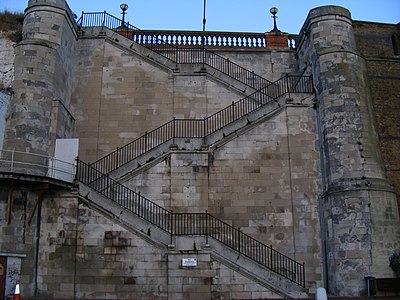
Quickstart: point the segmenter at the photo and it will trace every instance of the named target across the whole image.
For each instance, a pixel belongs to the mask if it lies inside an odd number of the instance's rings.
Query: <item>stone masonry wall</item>
[[[400,209],[400,157],[397,150],[400,149],[400,54],[400,26],[391,24],[379,24],[367,22],[355,21],[354,26],[357,48],[366,59],[368,79],[370,83],[374,114],[376,122],[380,142],[380,146],[389,183],[393,186],[397,194],[398,206]]]
[[[174,117],[179,118],[203,118],[246,96],[219,83],[203,73],[177,72],[165,68],[134,53],[131,49],[122,47],[104,36],[86,38],[84,33],[83,38],[79,40],[77,60],[74,70],[73,115],[76,116],[77,134],[81,140],[80,158],[89,161],[93,161],[121,146],[169,121]],[[222,52],[218,53],[270,80],[275,80],[283,76],[287,73],[295,73],[294,53],[290,51],[286,52],[271,51],[269,52],[250,52],[246,53]]]
[[[138,297],[162,299],[166,297],[167,288],[166,271],[166,261],[160,248],[135,235],[113,221],[106,218],[97,212],[79,203],[76,198],[65,195],[54,195],[43,203],[42,216],[40,249],[41,257],[39,267],[39,293],[41,297],[105,299],[109,297],[116,297],[120,299],[129,299]]]
[[[14,49],[15,43],[10,40],[4,32],[0,32],[0,90],[6,89],[11,87],[11,84],[14,77],[14,60],[15,56]]]
[[[8,201],[9,189],[2,187],[0,191],[0,220],[1,224],[0,245],[0,253],[26,254],[22,261],[21,280],[21,296],[27,299],[35,295],[47,299],[56,298],[105,299],[109,297],[124,299],[140,298],[161,299],[166,298],[167,288],[166,261],[161,248],[139,237],[93,210],[79,203],[76,194],[66,191],[45,190],[43,199],[38,202],[40,193],[37,188],[17,187],[13,188],[13,200],[10,217],[8,217],[9,206]],[[37,240],[37,229],[40,228],[40,236]],[[36,249],[38,249],[38,261]]]
[[[57,298],[104,299],[110,297],[121,299],[143,298],[162,299],[167,297],[166,261],[160,248],[135,235],[119,225],[78,202],[75,193],[45,190],[43,199],[39,202],[37,188],[14,188],[11,214],[8,218],[9,205],[8,201],[9,189],[1,187],[0,192],[0,219],[2,231],[0,237],[0,253],[26,254],[22,261],[21,280],[21,296],[28,299],[34,295],[46,298]],[[38,227],[40,230],[40,238],[36,239]],[[40,255],[36,261],[36,249]]]
[[[235,227],[284,253],[291,255],[298,261],[305,261],[307,268],[307,280],[313,285],[321,280],[319,229],[318,196],[320,188],[319,175],[319,159],[316,139],[314,110],[309,105],[293,105],[264,121],[243,134],[208,151],[197,152],[173,151],[170,156],[137,174],[129,176],[123,180],[124,184],[165,208],[177,212],[209,212]]]
[[[273,50],[254,52],[239,53],[235,51],[218,51],[217,53],[237,64],[271,81],[275,81],[287,74],[296,74],[297,66],[294,51],[286,50]]]
[[[266,290],[265,288],[258,284],[253,282],[244,276],[240,274],[235,270],[231,269],[223,264],[213,259],[212,264],[212,268],[216,275],[212,278],[211,299],[278,299],[282,297],[271,291]]]
[[[79,50],[78,60],[75,70],[75,81],[73,110],[77,120],[77,133],[81,141],[80,154],[83,160],[93,161],[109,153],[117,147],[121,146],[171,120],[175,117],[180,118],[202,118],[240,99],[242,96],[218,85],[214,81],[208,80],[204,74],[196,75],[173,75],[171,71],[160,67],[110,43],[101,39],[84,39],[79,41]]]
[[[14,47],[15,43],[10,40],[5,33],[0,32],[0,150],[4,149],[3,148],[3,143],[5,131],[6,120],[7,112],[9,108],[9,104],[11,96],[11,87],[12,81],[14,77],[14,57],[15,59]]]
[[[39,199],[40,190],[30,188],[27,186],[16,185],[12,186],[7,182],[3,180],[0,183],[0,252],[5,253],[21,255],[27,255],[22,259],[20,280],[24,283],[24,294],[30,297],[35,289],[34,281],[35,283],[36,255],[36,240],[38,227],[37,216],[34,212]]]
[[[30,188],[24,187],[14,188],[10,220],[8,216],[8,196],[10,189],[0,188],[0,221],[2,230],[0,237],[0,252],[27,255],[23,259],[20,279],[21,285],[21,296],[25,299],[36,297],[48,299],[190,299],[194,298],[215,299],[257,299],[264,297],[280,298],[280,296],[257,284],[221,263],[211,258],[209,250],[200,249],[188,251],[182,242],[177,243],[177,250],[160,244],[143,234],[135,234],[103,211],[97,211],[77,199],[75,191],[67,189],[61,190],[55,187],[43,186],[43,191],[34,186]],[[197,259],[196,267],[184,267],[181,260],[188,257]],[[39,237],[36,230],[40,230]]]
[[[209,174],[209,202],[210,210],[216,213],[216,216],[228,222],[235,227],[240,227],[242,231],[255,237],[267,244],[271,244],[280,251],[294,256],[296,260],[306,262],[308,278],[313,284],[321,279],[318,209],[318,193],[320,189],[319,175],[319,157],[316,148],[316,141],[314,112],[311,107],[289,106],[286,110],[267,120],[253,129],[213,151]]]
[[[123,183],[165,208],[180,212],[209,212],[237,228],[297,260],[305,262],[307,287],[311,293],[322,284],[323,270],[328,269],[326,286],[334,295],[355,296],[365,294],[364,275],[391,277],[386,259],[400,243],[399,220],[394,192],[386,181],[385,168],[391,183],[397,183],[398,96],[398,30],[376,25],[366,38],[364,26],[355,26],[359,36],[354,35],[350,13],[342,8],[330,6],[311,10],[300,36],[297,62],[294,50],[239,53],[232,51],[220,54],[272,81],[288,73],[305,70],[313,74],[317,100],[316,111],[312,107],[311,99],[291,100],[274,115],[266,117],[239,134],[202,151],[185,151],[178,149],[149,165],[139,174],[127,175]],[[24,22],[24,39],[16,48],[14,90],[7,126],[6,147],[51,155],[53,139],[76,136],[80,139],[82,160],[93,161],[173,118],[202,118],[242,98],[242,94],[204,73],[177,72],[139,55],[104,36],[77,39],[71,12],[64,0],[30,0]],[[0,251],[26,254],[22,267],[23,294],[30,296],[34,294],[47,298],[160,298],[193,296],[242,298],[273,297],[277,296],[210,258],[208,250],[189,252],[199,258],[199,269],[184,269],[180,263],[188,252],[161,245],[140,233],[129,230],[105,211],[97,211],[78,198],[73,189],[44,185],[17,184],[13,189],[3,180],[0,192]],[[367,47],[367,39],[378,39],[379,34],[385,42],[383,47]],[[384,165],[379,151],[377,131],[384,151]],[[326,265],[320,264],[324,244],[326,248]],[[388,97],[381,96],[385,89],[392,89]],[[370,79],[373,102],[369,90]],[[375,128],[374,114],[378,121]]]
[[[392,24],[376,23],[360,21],[353,21],[353,25],[357,46],[357,48],[363,56],[367,58],[371,57],[380,58],[398,58],[400,54],[400,35],[399,37],[400,29],[400,25]]]

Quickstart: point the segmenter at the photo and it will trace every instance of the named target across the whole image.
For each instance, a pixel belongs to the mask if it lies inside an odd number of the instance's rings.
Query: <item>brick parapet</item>
[[[288,43],[289,41],[288,34],[283,33],[279,32],[272,32],[274,31],[265,33],[265,37],[267,45],[268,48],[273,49],[280,48],[284,48],[282,49],[288,48]]]

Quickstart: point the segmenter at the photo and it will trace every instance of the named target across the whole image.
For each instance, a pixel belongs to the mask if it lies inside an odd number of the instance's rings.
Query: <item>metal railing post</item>
[[[269,259],[270,263],[269,266],[271,270],[275,271],[274,266],[273,250],[272,245],[270,245],[269,248]]]
[[[285,80],[286,78],[286,85],[289,98],[291,98],[290,95],[289,81],[289,77],[286,73]]]
[[[79,164],[78,166],[79,162],[79,157],[76,157],[75,162],[74,179],[75,181],[78,180],[79,177],[78,176]]]
[[[144,152],[147,152],[148,150],[148,135],[147,130],[144,135]]]
[[[205,214],[205,229],[206,243],[208,246],[208,239],[209,235],[208,228],[208,212],[206,209]]]
[[[55,165],[54,165],[56,160],[54,158],[50,157],[48,162],[49,166],[49,168],[48,172],[50,176],[48,176],[54,178],[55,170]]]
[[[205,146],[206,140],[206,117],[203,117],[203,143]]]
[[[116,152],[116,165],[119,165],[119,147],[117,147],[116,150],[115,154]]]
[[[202,53],[202,58],[203,70],[205,67],[206,62],[205,55],[206,55],[205,52],[205,45],[203,42]]]
[[[173,117],[173,124],[172,122],[173,126],[172,124],[173,130],[173,134],[172,132],[173,136],[173,144],[175,144],[176,133],[175,128],[176,124],[175,123],[176,119],[177,118]]]
[[[15,150],[14,148],[11,152],[11,172],[13,172],[14,162],[14,154]]]
[[[105,25],[106,11],[104,11],[103,14],[103,18],[102,27],[106,26]]]
[[[230,123],[234,121],[235,119],[235,104],[236,106],[235,102],[232,102],[232,111],[231,118],[232,118]]]
[[[172,245],[173,241],[174,228],[174,224],[172,223],[174,223],[173,219],[175,218],[173,218],[174,214],[172,209],[170,212],[170,245]]]
[[[238,252],[241,253],[240,246],[241,246],[240,239],[240,227],[238,227],[237,230],[237,242]]]
[[[84,13],[82,10],[81,19],[80,25],[82,28],[83,24]]]
[[[142,201],[140,191],[138,193],[138,201],[137,214],[142,217],[142,211],[143,211],[142,207],[142,203],[141,203]]]

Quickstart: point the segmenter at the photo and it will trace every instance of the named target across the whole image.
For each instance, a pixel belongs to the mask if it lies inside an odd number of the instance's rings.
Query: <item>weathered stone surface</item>
[[[393,275],[386,260],[399,243],[399,217],[394,193],[385,180],[386,170],[391,184],[399,186],[398,165],[398,63],[395,38],[391,48],[388,39],[399,34],[391,27],[353,23],[346,9],[330,6],[311,10],[297,43],[298,49],[255,51],[218,51],[220,55],[272,81],[288,74],[313,74],[317,101],[303,95],[286,95],[271,105],[271,110],[261,110],[204,139],[182,138],[174,140],[173,146],[150,151],[135,163],[135,170],[127,168],[119,176],[120,182],[166,209],[176,212],[209,212],[246,234],[305,264],[306,289],[311,294],[323,284],[324,274],[332,294],[358,297],[365,291],[365,275],[388,277]],[[208,116],[251,93],[251,89],[222,74],[202,72],[198,65],[178,66],[108,29],[92,28],[76,33],[71,12],[64,0],[31,0],[26,14],[23,40],[15,49],[14,71],[9,68],[14,59],[9,43],[0,38],[2,66],[1,118],[8,120],[5,147],[49,155],[56,138],[77,136],[80,140],[80,157],[86,161],[93,161],[176,117],[198,119]],[[27,255],[22,265],[23,294],[30,296],[35,292],[44,298],[147,298],[151,299],[224,298],[251,299],[280,297],[275,287],[286,287],[286,282],[266,288],[256,283],[258,277],[238,272],[238,265],[229,265],[212,259],[210,245],[205,245],[204,237],[173,237],[140,218],[135,218],[116,204],[100,199],[94,204],[95,192],[88,188],[80,190],[82,199],[71,186],[64,190],[56,184],[49,188],[37,184],[43,177],[38,177],[35,184],[15,180],[14,190],[9,181],[4,180],[0,189],[0,252],[21,252]],[[186,257],[197,257],[198,268],[184,268],[181,261]],[[13,71],[16,75],[12,85],[14,93],[8,106],[10,80]],[[383,47],[367,47],[371,40],[384,43]],[[379,153],[377,132],[381,138],[382,159]],[[137,225],[133,229],[128,226],[128,220]],[[217,254],[228,256],[226,249]]]
[[[364,294],[365,290],[364,276],[371,275],[382,277],[390,276],[391,272],[388,267],[387,260],[393,250],[398,247],[400,234],[398,213],[387,218],[387,214],[380,206],[385,198],[385,208],[397,206],[394,192],[386,181],[385,172],[379,148],[379,142],[372,112],[372,103],[365,60],[358,54],[349,12],[340,7],[326,6],[311,11],[303,27],[299,52],[300,64],[310,62],[315,81],[320,132],[322,177],[323,183],[324,226],[326,231],[328,278],[331,294],[356,296]],[[389,240],[383,244],[381,240]],[[386,236],[381,231],[387,231]]]
[[[275,298],[281,298],[281,296],[267,290],[263,287],[258,284],[251,281],[235,271],[229,268],[223,264],[219,262],[214,260],[212,263],[213,268],[215,271],[215,275],[212,279],[213,284],[211,292],[212,294],[212,299],[219,299],[223,298],[232,299],[237,299],[249,297],[250,299]]]
[[[15,54],[14,49],[15,43],[10,40],[0,31],[0,89],[10,88],[14,77],[14,64]]]
[[[25,11],[23,33],[23,40],[15,47],[16,55],[14,66],[15,79],[12,86],[15,92],[12,96],[7,125],[4,148],[14,149],[45,155],[52,154],[51,146],[54,146],[54,138],[71,137],[73,124],[69,110],[70,100],[72,89],[72,67],[75,56],[76,34],[72,19],[72,14],[65,1],[34,3]],[[63,110],[56,112],[52,112],[53,100],[59,100],[63,106]],[[64,126],[70,129],[64,131]]]
[[[4,149],[3,148],[4,135],[6,128],[6,117],[9,106],[11,95],[9,91],[5,90],[0,90],[0,150]]]

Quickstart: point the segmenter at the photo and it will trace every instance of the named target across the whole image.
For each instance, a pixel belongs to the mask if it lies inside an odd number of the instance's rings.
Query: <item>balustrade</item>
[[[83,13],[77,23],[82,27],[87,27],[104,26],[142,45],[151,45],[160,44],[169,45],[180,48],[183,47],[206,47],[209,49],[237,49],[246,50],[267,49],[269,45],[266,43],[265,34],[261,33],[234,32],[198,31],[156,30],[142,30],[128,23],[124,23],[119,19],[105,12],[96,12],[94,13]],[[288,34],[288,49],[295,49],[297,35]]]
[[[245,48],[249,49],[266,48],[264,33],[251,33],[217,32],[178,31],[160,31],[142,30],[140,31],[132,31],[131,38],[140,44],[146,45],[147,44],[163,44],[172,45],[178,47],[200,47],[205,46],[208,48]]]

